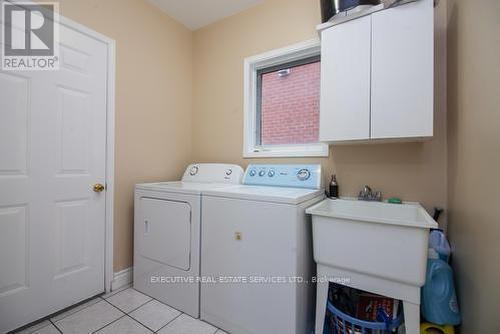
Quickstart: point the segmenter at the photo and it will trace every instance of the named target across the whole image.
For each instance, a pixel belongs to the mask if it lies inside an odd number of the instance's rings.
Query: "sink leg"
[[[317,287],[316,306],[316,315],[315,334],[323,334],[324,323],[325,319],[327,299],[328,297],[328,292],[329,282],[323,278],[318,277]]]
[[[403,305],[404,317],[405,324],[406,334],[416,334],[420,333],[420,305],[412,303],[407,301],[403,301]]]

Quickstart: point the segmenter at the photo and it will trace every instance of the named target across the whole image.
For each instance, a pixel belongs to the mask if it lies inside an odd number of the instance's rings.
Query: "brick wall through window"
[[[320,85],[320,61],[313,63],[292,67],[287,75],[279,75],[278,71],[262,74],[261,121],[261,145],[295,144],[316,143],[319,139],[319,107]]]

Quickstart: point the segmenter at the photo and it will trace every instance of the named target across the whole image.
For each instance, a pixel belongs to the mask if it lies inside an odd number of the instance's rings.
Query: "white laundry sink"
[[[438,227],[436,223],[419,204],[394,204],[348,200],[333,200],[327,199],[306,210],[307,213],[312,214],[314,255],[317,267],[316,332],[322,331],[325,315],[325,307],[327,300],[329,281],[343,284],[351,287],[401,300],[403,305],[405,327],[408,334],[418,334],[420,326],[420,289],[425,282],[429,229]]]
[[[327,199],[305,211],[313,216],[313,229],[314,259],[319,265],[338,268],[351,272],[367,275],[420,287],[425,281],[429,229],[439,227],[420,204],[395,204],[339,199],[335,200]]]

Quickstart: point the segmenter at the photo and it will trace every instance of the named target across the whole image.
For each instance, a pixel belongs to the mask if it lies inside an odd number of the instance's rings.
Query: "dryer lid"
[[[165,193],[171,193],[191,195],[199,195],[203,192],[217,189],[224,188],[232,187],[234,185],[228,183],[202,182],[191,182],[176,181],[172,182],[164,182],[150,183],[138,184],[135,186],[136,190],[140,190],[153,191]]]

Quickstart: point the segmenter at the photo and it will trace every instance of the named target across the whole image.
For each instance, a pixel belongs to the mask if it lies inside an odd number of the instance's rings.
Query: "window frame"
[[[310,60],[314,57],[320,57],[321,53],[320,43],[319,39],[314,39],[264,53],[255,56],[249,57],[244,60],[244,131],[243,157],[248,158],[271,157],[329,157],[329,151],[328,144],[319,142],[307,144],[271,145],[267,145],[263,146],[257,143],[260,135],[260,128],[258,120],[260,116],[259,96],[260,92],[258,88],[259,78],[259,74],[266,71],[279,70],[282,65],[293,63],[300,65],[302,61]]]

